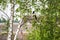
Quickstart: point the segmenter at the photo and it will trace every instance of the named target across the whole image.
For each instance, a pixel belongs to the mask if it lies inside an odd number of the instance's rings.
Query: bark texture
[[[14,14],[14,0],[10,0],[11,2],[11,12],[10,21],[10,25],[9,29],[8,36],[7,40],[13,40],[13,26]]]

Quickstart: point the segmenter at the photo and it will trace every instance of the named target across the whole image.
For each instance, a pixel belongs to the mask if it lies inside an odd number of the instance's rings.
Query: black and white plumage
[[[37,18],[34,10],[33,13],[32,13],[36,20],[37,20]]]

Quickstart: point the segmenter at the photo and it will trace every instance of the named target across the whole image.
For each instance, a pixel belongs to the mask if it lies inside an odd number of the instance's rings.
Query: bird
[[[38,19],[35,13],[35,11],[33,11],[33,14],[32,12],[34,19],[35,17],[35,19],[38,25],[39,24],[40,24]]]
[[[32,13],[34,18],[37,20],[37,17],[34,10],[33,13]]]

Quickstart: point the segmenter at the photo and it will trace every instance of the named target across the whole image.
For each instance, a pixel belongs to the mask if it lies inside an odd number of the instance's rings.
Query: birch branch
[[[16,40],[19,30],[22,26],[23,24],[24,26],[24,24],[23,20],[20,20],[16,33],[14,37],[14,40]]]

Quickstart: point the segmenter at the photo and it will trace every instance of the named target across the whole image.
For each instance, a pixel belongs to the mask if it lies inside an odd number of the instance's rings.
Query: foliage
[[[3,31],[8,33],[9,24],[9,20],[8,19],[5,23],[4,29],[3,27],[2,29]]]
[[[59,25],[60,25],[60,0],[38,0],[38,1],[37,0],[16,0],[16,4],[19,4],[19,7],[16,9],[16,12],[20,12],[21,14],[20,16],[22,15],[23,16],[23,14],[27,13],[27,14],[32,13],[32,8],[34,8],[36,12],[40,12],[41,13],[41,15],[44,15],[38,19],[40,24],[37,24],[37,22],[35,22],[34,20],[32,20],[33,22],[32,23],[33,28],[37,28],[33,30],[32,33],[31,33],[28,35],[28,39],[27,40],[60,40],[60,30],[59,30],[60,29],[60,26]],[[2,3],[3,2],[3,0],[0,0],[0,3]],[[24,18],[25,21],[27,21],[27,19],[26,18]],[[33,7],[31,8],[31,7]]]
[[[0,21],[0,23],[6,22],[7,21],[3,18],[1,18]]]
[[[33,32],[29,34],[28,40],[60,40],[60,34],[59,36],[60,30],[59,31],[60,27],[60,26],[57,25],[60,25],[60,21],[58,21],[60,17],[59,14],[60,16],[59,12],[60,13],[59,9],[60,11],[60,8],[57,8],[60,7],[60,6],[59,7],[60,2],[59,0],[52,0],[54,1],[50,0],[47,0],[43,1],[45,0],[40,0],[42,3],[42,7],[43,7],[40,11],[42,16],[43,14],[44,16],[45,17],[38,19],[40,20],[40,24],[39,27],[37,26],[39,25],[36,25],[36,22],[32,22],[35,24],[33,24],[35,28],[35,25],[36,27],[40,28],[39,31],[41,32],[37,32],[37,30],[39,29],[32,31]],[[47,7],[44,6],[48,5],[47,6]],[[37,36],[36,34],[37,33]],[[39,35],[39,33],[40,33],[40,34]],[[38,37],[38,38],[37,39],[37,37]]]
[[[0,0],[0,5],[2,9],[5,9],[7,5],[7,0]]]

